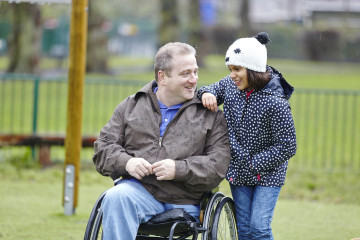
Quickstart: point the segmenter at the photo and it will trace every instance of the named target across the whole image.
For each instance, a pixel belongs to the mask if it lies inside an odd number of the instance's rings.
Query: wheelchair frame
[[[195,240],[199,239],[199,234],[201,234],[201,240],[238,240],[237,233],[235,213],[233,200],[220,192],[210,192],[200,205],[201,210],[203,213],[202,221],[198,222],[182,217],[183,216],[166,219],[161,223],[149,226],[147,222],[140,225],[136,240],[183,240],[190,239]],[[91,240],[102,239],[102,217],[101,204],[106,193],[106,190],[97,200],[93,208],[88,221],[84,236],[84,240]],[[158,230],[163,228],[164,230],[160,232],[166,232],[166,234],[160,233],[159,235]],[[165,213],[161,213],[155,216],[163,215]]]

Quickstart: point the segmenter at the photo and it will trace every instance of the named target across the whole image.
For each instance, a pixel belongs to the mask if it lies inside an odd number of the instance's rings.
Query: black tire
[[[228,197],[225,197],[221,199],[221,200],[217,205],[214,215],[213,219],[213,223],[212,230],[210,234],[211,238],[209,239],[214,240],[238,240],[237,231],[235,213],[234,203],[232,199]]]
[[[85,231],[84,240],[92,240],[101,239],[102,235],[102,216],[101,205],[104,197],[106,193],[106,190],[97,200],[93,208],[88,221],[87,226]]]
[[[215,192],[211,197],[207,205],[205,210],[203,223],[203,227],[207,229],[202,235],[202,240],[206,240],[210,239],[211,233],[212,232],[214,215],[216,208],[219,203],[225,196],[223,193],[219,192]]]

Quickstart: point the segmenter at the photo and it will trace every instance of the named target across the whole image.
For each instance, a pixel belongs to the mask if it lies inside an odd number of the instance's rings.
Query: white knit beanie
[[[241,66],[254,71],[259,72],[266,72],[267,56],[267,50],[265,46],[270,40],[269,35],[264,32],[260,32],[257,36],[248,38],[241,38],[235,41],[228,49],[226,53],[225,63],[227,67],[228,65]]]

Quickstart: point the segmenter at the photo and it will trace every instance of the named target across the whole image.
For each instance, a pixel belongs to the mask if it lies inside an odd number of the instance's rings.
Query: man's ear
[[[164,72],[161,70],[159,70],[158,73],[158,81],[159,83],[157,84],[162,84],[162,85],[166,84],[167,77],[165,73],[166,72]]]

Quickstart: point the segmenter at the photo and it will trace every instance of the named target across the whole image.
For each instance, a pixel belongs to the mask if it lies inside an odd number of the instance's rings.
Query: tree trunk
[[[179,35],[180,31],[177,7],[177,1],[171,0],[161,0],[161,15],[162,17],[161,22],[159,28],[159,41],[160,47],[169,42],[179,41]]]
[[[98,5],[104,3],[94,0],[89,0],[88,21],[88,30],[87,51],[86,72],[100,72],[105,73],[109,71],[108,66],[107,59],[108,61],[107,38],[106,33],[102,29],[103,24],[105,23],[105,19],[106,13],[102,13],[101,10],[102,8]]]
[[[189,43],[194,46],[197,50],[197,62],[199,67],[205,67],[205,57],[211,52],[212,44],[212,27],[208,26],[203,26],[201,22],[200,7],[200,0],[191,1],[191,4],[188,4],[190,14],[190,18],[189,37],[190,35]]]
[[[35,4],[25,3],[14,4],[12,9],[13,23],[13,28],[9,36],[9,57],[10,61],[6,71],[8,72],[38,73],[41,53],[41,41],[42,35],[41,14],[39,6]]]
[[[251,24],[249,16],[249,0],[242,0],[241,2],[241,6],[239,14],[240,14],[241,23],[241,27],[239,33],[239,38],[248,37],[252,34],[251,28]]]

